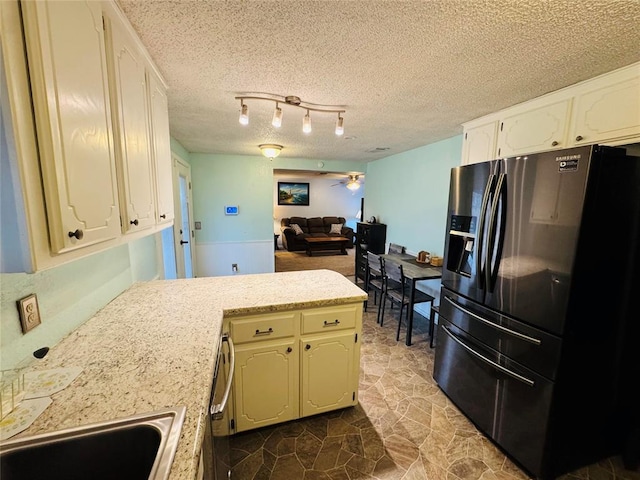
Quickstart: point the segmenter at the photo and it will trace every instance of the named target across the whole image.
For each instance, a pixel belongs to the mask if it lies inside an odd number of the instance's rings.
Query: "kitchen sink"
[[[43,479],[52,480],[61,479],[70,480],[81,479],[104,480],[110,479],[128,480],[167,479],[173,462],[186,412],[186,407],[177,407],[159,411],[27,437],[10,440],[0,443],[0,474],[3,480],[34,480]]]

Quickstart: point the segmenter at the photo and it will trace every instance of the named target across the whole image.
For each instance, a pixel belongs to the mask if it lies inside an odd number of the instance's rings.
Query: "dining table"
[[[415,256],[409,254],[391,253],[379,255],[386,262],[392,262],[402,265],[403,274],[410,284],[410,299],[409,299],[406,343],[407,347],[411,345],[413,324],[415,292],[419,281],[437,279],[442,277],[442,267],[438,267],[425,263],[419,262]]]

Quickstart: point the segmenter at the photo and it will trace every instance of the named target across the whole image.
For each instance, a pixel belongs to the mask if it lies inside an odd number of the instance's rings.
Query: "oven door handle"
[[[222,340],[223,342],[227,342],[229,345],[229,359],[230,363],[229,374],[222,399],[219,404],[214,404],[211,406],[210,413],[214,420],[218,420],[223,418],[224,412],[229,398],[234,374],[235,364],[235,351],[233,342],[228,334],[224,334]]]
[[[445,295],[445,300],[449,302],[453,307],[472,317],[493,328],[538,346],[542,343],[540,339],[526,335],[487,320],[467,309],[455,301],[451,299]]]
[[[478,359],[488,364],[495,369],[527,385],[534,388],[535,383],[534,381],[504,367],[480,354],[465,344],[454,335],[447,326],[443,325],[442,328],[449,337]]]

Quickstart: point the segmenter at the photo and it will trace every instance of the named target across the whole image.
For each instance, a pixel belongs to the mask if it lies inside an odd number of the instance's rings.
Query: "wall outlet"
[[[28,332],[40,324],[41,320],[36,294],[34,293],[17,301],[17,305],[19,313],[23,335]]]
[[[237,273],[238,271],[238,265],[234,263],[233,265],[232,263],[232,272]]]

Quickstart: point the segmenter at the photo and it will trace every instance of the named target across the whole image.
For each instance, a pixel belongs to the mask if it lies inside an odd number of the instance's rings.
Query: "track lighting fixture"
[[[283,147],[282,145],[272,144],[260,144],[259,147],[263,155],[268,158],[272,160],[277,157],[280,153]]]
[[[247,100],[265,100],[275,102],[276,106],[272,120],[272,125],[276,128],[280,128],[282,124],[282,110],[279,104],[282,103],[307,110],[303,119],[303,132],[307,134],[311,132],[311,124],[310,113],[311,111],[323,113],[337,113],[338,117],[335,128],[335,134],[339,136],[344,135],[344,118],[341,116],[347,111],[340,106],[322,105],[302,102],[300,98],[296,96],[282,96],[271,94],[256,93],[238,96],[234,98],[241,101],[241,105],[240,124],[245,125],[249,124],[248,112],[248,108],[244,101]]]

